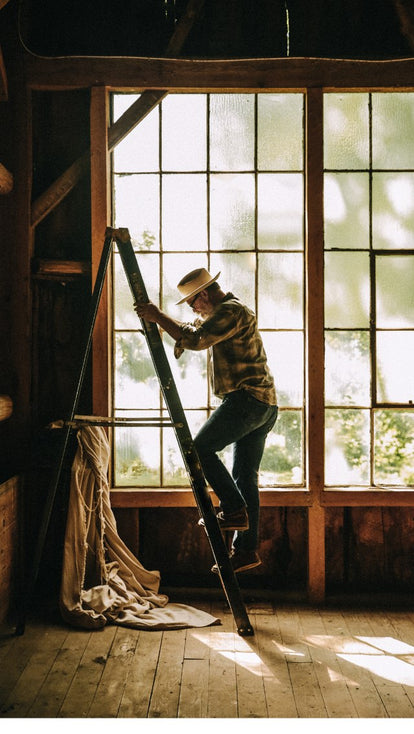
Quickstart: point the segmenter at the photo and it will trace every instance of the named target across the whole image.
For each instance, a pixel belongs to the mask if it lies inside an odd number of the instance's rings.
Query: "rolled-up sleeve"
[[[175,344],[174,353],[175,357],[179,358],[185,349],[196,351],[204,350],[222,341],[228,339],[236,333],[238,329],[238,320],[237,315],[234,310],[223,305],[217,309],[212,316],[205,321],[198,320],[193,323],[185,323],[181,325],[181,335]]]

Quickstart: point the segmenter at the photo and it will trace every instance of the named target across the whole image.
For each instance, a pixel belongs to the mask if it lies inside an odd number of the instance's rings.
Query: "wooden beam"
[[[90,130],[91,150],[90,162],[91,166],[91,245],[92,281],[94,284],[99,267],[106,229],[109,224],[110,204],[108,136],[109,102],[105,87],[96,87],[91,90]],[[93,387],[92,406],[93,413],[97,415],[109,415],[110,374],[111,366],[108,323],[110,319],[109,298],[109,271],[103,287],[93,333],[92,350],[92,383]]]
[[[0,395],[0,422],[8,419],[12,415],[13,409],[13,402],[9,395]]]
[[[33,275],[36,279],[54,279],[59,278],[64,279],[70,277],[87,277],[91,275],[91,266],[89,262],[85,261],[53,260],[49,259],[34,259],[32,267]]]
[[[13,187],[13,175],[6,169],[4,165],[0,163],[0,195],[8,194],[12,191]]]
[[[111,506],[116,507],[132,508],[155,507],[192,507],[196,505],[192,489],[166,489],[129,488],[111,488]],[[262,490],[260,501],[261,507],[309,507],[310,501],[310,494],[301,490]],[[211,498],[214,504],[218,503],[216,496],[211,493]]]
[[[320,504],[324,486],[324,284],[323,167],[323,89],[310,89],[306,97],[305,129],[306,133],[306,175],[305,179],[306,191],[306,306],[306,350],[308,367],[307,374],[307,391],[308,401],[306,438],[307,444],[307,481],[313,504],[308,511],[308,592],[310,601],[317,604],[323,600],[325,591],[325,513]]]
[[[36,199],[32,206],[31,222],[33,227],[38,224],[64,199],[89,170],[90,164],[90,149],[83,154]],[[153,92],[149,90],[140,96],[109,129],[108,138],[108,152],[112,151],[121,140],[128,135],[161,100],[167,93]]]
[[[322,504],[326,507],[346,507],[350,506],[367,507],[381,506],[394,507],[414,507],[414,490],[400,489],[394,487],[374,488],[361,489],[360,487],[345,489],[331,489],[323,491]]]
[[[2,53],[0,46],[0,101],[7,101],[8,97],[8,87],[6,70]]]
[[[325,511],[323,507],[316,505],[308,508],[308,597],[310,602],[314,604],[319,604],[323,602],[325,597]]]
[[[11,445],[14,449],[14,464],[20,468],[21,472],[25,471],[30,457],[30,445],[33,426],[33,376],[31,367],[33,359],[32,322],[33,317],[30,275],[34,244],[33,231],[30,225],[30,200],[32,185],[32,103],[30,90],[24,85],[22,71],[19,64],[16,89],[12,104],[14,108],[13,117],[16,123],[15,140],[19,141],[15,158],[15,177],[19,184],[11,193],[10,218],[6,231],[9,235],[9,241],[17,244],[9,248],[8,269],[13,275],[13,283],[17,285],[11,290],[10,314],[14,314],[11,343],[11,352],[8,356],[10,363],[16,367],[18,388],[13,396],[14,408],[10,423]]]
[[[111,152],[160,102],[167,95],[167,91],[159,91],[147,90],[130,106],[114,124],[110,126],[108,136],[108,150]]]
[[[414,8],[411,0],[394,0],[395,8],[399,17],[401,32],[406,37],[410,44],[411,49],[414,50]]]
[[[33,203],[31,221],[34,227],[67,196],[76,184],[86,173],[89,169],[90,150],[88,150],[76,161]],[[108,148],[109,152],[141,122],[144,118],[166,95],[168,91],[156,91],[146,90],[141,96],[110,128],[108,138]],[[179,53],[190,31],[195,19],[203,7],[205,0],[189,0],[186,10],[177,25],[166,49],[166,56],[172,56]]]
[[[89,150],[78,159],[44,192],[38,197],[32,206],[31,217],[31,223],[33,227],[35,226],[66,197],[82,177],[88,172],[90,163],[90,152]]]
[[[305,285],[306,299],[306,351],[308,367],[307,376],[307,394],[308,398],[307,427],[308,459],[307,472],[308,485],[314,501],[320,502],[324,486],[324,372],[323,368],[324,360],[324,235],[323,180],[323,93],[321,89],[310,89],[306,97],[306,175],[305,179],[306,191],[306,281]]]
[[[54,89],[83,88],[101,84],[113,89],[138,92],[146,89],[176,91],[284,91],[323,87],[325,91],[336,90],[350,91],[367,90],[412,90],[414,86],[414,58],[376,61],[292,57],[284,58],[214,60],[165,58],[119,57],[84,57],[42,58],[27,55],[25,61],[28,85],[34,89]]]

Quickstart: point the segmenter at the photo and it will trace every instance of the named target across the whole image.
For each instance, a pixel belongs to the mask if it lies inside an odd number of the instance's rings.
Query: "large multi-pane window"
[[[306,263],[316,255],[305,244],[305,184],[312,188],[312,180],[305,181],[305,96],[301,93],[169,94],[116,148],[113,155],[113,225],[129,229],[150,298],[178,320],[193,319],[187,304],[177,306],[177,283],[185,273],[201,265],[208,268],[225,290],[231,290],[255,310],[277,387],[280,409],[278,421],[267,443],[261,469],[261,487],[307,487],[308,445],[306,439],[306,374],[305,323],[311,328],[315,316],[305,302]],[[319,244],[324,250],[324,362],[316,366],[325,383],[324,435],[318,436],[325,451],[325,488],[402,488],[414,485],[414,121],[414,93],[324,93],[320,128],[324,142],[324,241]],[[114,256],[114,325],[113,415],[145,422],[145,427],[117,428],[114,432],[114,486],[159,488],[189,486],[172,427],[161,425],[167,413],[117,252]],[[164,336],[164,344],[193,435],[217,404],[210,388],[206,353],[188,351],[176,362],[170,337]],[[114,121],[136,98],[135,94],[112,95]]]
[[[303,94],[176,94],[167,96],[113,152],[114,227],[128,227],[149,297],[176,319],[192,321],[193,314],[186,304],[177,307],[177,283],[185,273],[197,267],[207,267],[213,276],[220,272],[219,283],[225,291],[232,291],[255,311],[277,387],[280,411],[276,427],[269,437],[261,467],[261,486],[302,486],[304,482],[304,171]],[[167,413],[143,335],[135,312],[118,254],[114,254],[114,362],[113,413],[118,417],[149,421],[144,427],[124,427],[115,429],[114,464],[114,486],[161,487],[189,486],[172,427],[154,423]],[[218,403],[210,389],[206,353],[186,351],[177,362],[174,357],[172,340],[166,335],[164,345],[193,436]],[[117,119],[136,97],[127,93],[113,95],[113,119]],[[223,453],[224,461],[232,461],[229,453]]]
[[[327,486],[406,486],[414,483],[414,373],[414,93],[333,93],[324,95],[325,286],[325,481]]]

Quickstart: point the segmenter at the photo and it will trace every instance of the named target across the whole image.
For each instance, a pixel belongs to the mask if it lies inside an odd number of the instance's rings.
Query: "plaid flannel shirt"
[[[205,320],[198,319],[191,323],[184,323],[180,326],[182,334],[175,345],[174,353],[177,360],[185,349],[197,351],[207,349],[212,363],[211,377],[213,391],[220,398],[233,391],[243,389],[251,393],[255,398],[269,405],[277,405],[276,391],[273,378],[269,370],[265,351],[254,313],[231,293],[227,293],[224,299],[216,307],[212,315]]]

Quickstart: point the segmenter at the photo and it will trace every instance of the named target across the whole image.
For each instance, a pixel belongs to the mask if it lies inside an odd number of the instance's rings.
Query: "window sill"
[[[324,489],[320,496],[320,505],[324,507],[339,506],[414,506],[414,488],[409,487],[405,488],[386,487],[378,488],[344,487],[333,487]],[[137,488],[112,488],[110,494],[112,507],[127,508],[164,507],[196,507],[196,502],[191,489],[179,489]],[[304,507],[312,506],[316,501],[311,492],[301,487],[292,487],[291,489],[283,488],[261,489],[261,507],[293,506]],[[212,491],[211,496],[214,505],[218,506],[218,500]]]
[[[110,494],[112,507],[144,508],[149,507],[196,507],[196,502],[191,489],[129,488],[112,488]],[[280,506],[308,506],[312,504],[311,494],[302,488],[295,487],[291,489],[282,488],[278,489],[261,489],[261,507]],[[211,491],[211,497],[214,505],[219,504],[216,497]]]
[[[327,506],[414,506],[414,487],[389,487],[371,487],[367,488],[355,487],[335,487],[325,488],[321,497],[321,505]]]

